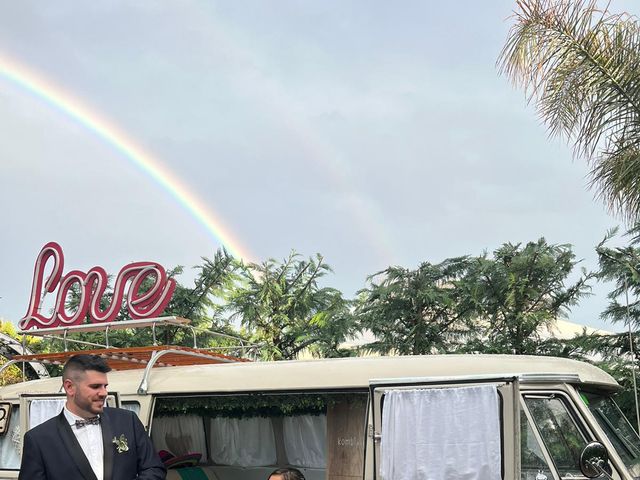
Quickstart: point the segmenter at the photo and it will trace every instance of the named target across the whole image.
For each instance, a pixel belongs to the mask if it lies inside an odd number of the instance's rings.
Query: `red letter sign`
[[[107,285],[107,272],[101,267],[95,266],[86,273],[74,270],[63,276],[64,258],[61,246],[53,241],[44,246],[36,261],[29,308],[26,315],[18,322],[21,329],[67,326],[82,324],[88,315],[91,322],[111,322],[116,318],[125,300],[131,318],[136,319],[154,318],[160,315],[166,308],[176,287],[176,281],[167,277],[165,269],[159,264],[152,262],[136,262],[124,266],[117,276],[110,303],[105,308],[101,305]],[[41,303],[47,293],[53,293],[57,287],[58,291],[52,315],[48,318],[40,313]],[[80,294],[78,308],[72,313],[68,313],[65,307],[66,298],[74,284],[78,285]],[[44,274],[45,268],[51,259],[53,262],[52,271],[45,281]],[[142,287],[145,280],[153,282],[149,289],[143,292]]]

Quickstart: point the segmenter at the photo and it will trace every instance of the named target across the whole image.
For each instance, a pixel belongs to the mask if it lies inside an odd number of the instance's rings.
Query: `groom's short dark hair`
[[[105,360],[101,357],[97,355],[79,354],[73,356],[68,359],[63,369],[63,373],[62,374],[63,380],[68,378],[76,373],[83,373],[89,370],[97,371],[103,373],[108,373],[111,369]]]

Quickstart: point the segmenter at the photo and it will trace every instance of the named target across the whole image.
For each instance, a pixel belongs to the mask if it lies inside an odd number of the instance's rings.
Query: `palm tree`
[[[640,27],[636,18],[627,14],[612,14],[606,9],[599,9],[595,0],[517,0],[517,9],[514,15],[515,21],[498,61],[499,69],[517,86],[523,87],[530,101],[534,101],[541,117],[552,135],[567,138],[573,146],[575,156],[584,158],[590,166],[591,185],[610,210],[630,222],[640,219],[640,80]]]

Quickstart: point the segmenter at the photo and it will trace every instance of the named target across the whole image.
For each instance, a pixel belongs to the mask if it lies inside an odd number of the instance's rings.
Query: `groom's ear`
[[[65,393],[69,396],[73,396],[75,392],[75,386],[74,382],[70,379],[68,378],[63,380],[63,387],[65,391]]]

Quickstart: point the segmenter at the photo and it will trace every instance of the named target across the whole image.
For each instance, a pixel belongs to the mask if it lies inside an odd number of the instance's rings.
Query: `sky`
[[[155,261],[169,268],[180,264],[188,268],[178,280],[188,285],[193,280],[193,267],[222,246],[251,262],[285,258],[293,249],[306,257],[320,252],[335,271],[325,282],[351,296],[366,285],[366,277],[393,264],[415,269],[422,261],[437,263],[449,257],[490,252],[506,242],[529,242],[544,236],[551,243],[569,243],[587,270],[597,266],[594,248],[608,229],[620,224],[588,190],[588,168],[563,140],[550,137],[527,98],[497,71],[496,62],[511,23],[515,0],[439,2],[433,1],[190,1],[35,2],[0,2],[0,202],[3,222],[0,255],[0,318],[16,322],[27,312],[35,259],[46,242],[57,241],[65,251],[65,272],[101,265],[112,275],[130,261]],[[570,321],[607,330],[624,329],[600,320],[609,286],[595,284],[592,295],[569,313]],[[635,12],[631,1],[612,0],[610,10]]]

